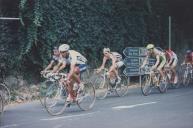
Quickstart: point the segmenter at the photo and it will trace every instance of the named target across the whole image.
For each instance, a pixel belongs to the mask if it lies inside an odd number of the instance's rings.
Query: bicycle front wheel
[[[118,96],[125,96],[127,94],[129,85],[127,76],[123,75],[120,75],[121,81],[117,86],[116,84],[116,92]]]
[[[168,91],[167,90],[168,83],[166,79],[168,78],[165,79],[160,81],[159,85],[159,89],[160,93],[164,93]]]
[[[182,82],[184,87],[187,87],[189,85],[191,78],[191,77],[187,70],[185,72],[184,70]]]
[[[92,108],[94,105],[96,97],[95,96],[95,89],[92,83],[90,82],[86,83],[84,83],[84,87],[79,93],[77,96],[77,103],[80,109],[84,110],[88,110]]]
[[[11,96],[9,88],[4,84],[2,82],[0,85],[0,89],[2,92],[2,96],[4,99],[4,104],[6,104],[6,105],[10,103]]]
[[[145,75],[142,82],[141,87],[142,94],[145,96],[149,95],[151,93],[152,87],[153,86],[152,83],[150,75]]]
[[[4,102],[3,98],[1,94],[1,91],[0,93],[0,121],[1,123],[1,119],[3,115],[4,109]]]
[[[108,92],[108,83],[106,83],[105,77],[102,75],[98,75],[96,78],[95,82],[94,83],[96,98],[99,99],[103,99],[107,96]]]
[[[60,85],[54,84],[50,86],[49,86],[46,92],[45,98],[44,99],[45,107],[47,111],[50,115],[54,115],[53,116],[62,114],[65,110],[66,106],[65,104],[67,97],[67,93],[65,88],[58,86]]]

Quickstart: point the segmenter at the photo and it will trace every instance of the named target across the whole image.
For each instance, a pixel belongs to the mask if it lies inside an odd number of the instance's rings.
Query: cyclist
[[[165,81],[165,77],[163,72],[163,68],[166,63],[166,58],[164,52],[161,51],[156,48],[155,48],[154,44],[148,44],[146,47],[147,51],[148,49],[147,55],[141,67],[142,68],[147,64],[148,60],[149,57],[153,57],[156,58],[156,62],[151,68],[151,70],[153,70],[157,69],[161,75],[163,81],[164,79]]]
[[[171,75],[175,77],[172,77],[172,80],[175,84],[177,81],[176,72],[176,68],[178,60],[177,56],[171,49],[167,49],[166,51],[165,49],[165,53],[167,62],[166,67],[172,68],[171,69],[172,73],[173,74]]]
[[[67,77],[67,89],[69,93],[68,98],[67,96],[67,101],[70,102],[75,101],[76,95],[73,88],[73,85],[77,83],[79,87],[79,90],[83,89],[83,85],[80,80],[80,73],[86,70],[87,68],[86,64],[87,60],[85,57],[78,52],[74,50],[70,50],[70,46],[67,44],[63,44],[59,46],[59,50],[61,57],[60,62],[60,66],[55,70],[53,72],[57,73],[65,68],[69,68],[70,69],[68,74]],[[61,80],[62,84],[64,81],[65,80]]]
[[[104,48],[103,51],[104,56],[103,59],[102,65],[97,69],[97,73],[99,73],[103,68],[104,70],[105,65],[108,60],[111,60],[112,62],[112,63],[111,67],[110,67],[108,72],[110,80],[112,79],[114,75],[115,75],[117,79],[117,83],[115,84],[119,84],[121,81],[121,79],[119,75],[118,74],[118,69],[124,65],[123,61],[122,60],[122,55],[116,52],[111,52],[109,48]]]
[[[193,67],[193,52],[191,50],[187,50],[186,53],[184,61],[181,65],[187,64],[191,64]]]
[[[58,63],[59,63],[60,54],[58,48],[56,47],[54,47],[53,51],[53,55],[51,60],[48,66],[42,71],[40,72],[43,73],[49,70],[56,68]]]

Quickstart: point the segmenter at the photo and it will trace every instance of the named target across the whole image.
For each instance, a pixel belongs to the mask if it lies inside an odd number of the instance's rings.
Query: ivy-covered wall
[[[6,58],[1,52],[1,58],[5,58],[7,73],[9,74],[15,71],[24,74],[28,78],[39,79],[39,73],[49,62],[53,47],[58,46],[63,43],[67,43],[70,44],[71,48],[77,50],[87,57],[90,63],[93,66],[101,62],[102,54],[102,50],[104,47],[108,47],[113,51],[117,51],[121,53],[126,46],[145,46],[149,41],[163,48],[167,48],[168,40],[168,17],[171,13],[172,2],[167,0],[13,0],[15,1],[7,0],[0,0],[0,16],[17,16],[22,18],[21,22],[15,21],[0,21],[0,44],[4,49],[3,53],[7,54]],[[177,42],[172,45],[174,49],[179,50],[181,41],[177,40],[178,34],[183,36],[183,32],[179,28],[177,23],[174,18],[173,26],[175,31],[172,36],[173,41]],[[191,41],[186,45],[191,47]]]

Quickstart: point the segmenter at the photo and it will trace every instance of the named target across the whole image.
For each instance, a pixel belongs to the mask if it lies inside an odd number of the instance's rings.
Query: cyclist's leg
[[[118,70],[120,68],[124,65],[123,61],[120,61],[116,63],[116,74],[115,72],[117,79],[118,77],[118,83],[122,82],[121,81],[121,79],[119,75]]]
[[[177,81],[176,68],[178,61],[178,60],[179,59],[175,58],[172,63],[171,65],[172,77],[172,82],[176,83],[174,82]]]
[[[166,60],[162,60],[158,66],[157,69],[158,70],[160,74],[162,79],[165,79],[165,76],[163,72],[164,67],[166,63]]]

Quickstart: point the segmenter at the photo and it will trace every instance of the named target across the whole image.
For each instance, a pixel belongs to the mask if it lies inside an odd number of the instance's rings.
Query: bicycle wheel
[[[128,79],[127,76],[123,75],[120,75],[121,81],[117,86],[116,84],[116,90],[115,90],[118,96],[125,96],[127,94],[129,85],[128,83]]]
[[[153,86],[152,83],[152,79],[151,81],[150,75],[145,75],[143,79],[143,81],[141,85],[141,90],[143,95],[146,96],[150,94]]]
[[[183,77],[182,82],[184,87],[187,87],[189,85],[191,78],[191,77],[187,70],[185,70],[183,74]]]
[[[46,95],[46,94],[48,87],[56,83],[53,81],[47,80],[41,84],[39,89],[39,93],[38,97],[42,106],[45,106],[44,99],[44,98]]]
[[[2,116],[4,111],[4,101],[0,91],[0,120]]]
[[[96,97],[95,96],[95,89],[92,83],[90,82],[86,82],[88,83],[84,83],[84,87],[77,96],[77,103],[80,109],[84,110],[88,110],[92,108],[94,105]]]
[[[167,78],[163,79],[165,80],[160,80],[161,79],[160,77],[162,76],[159,76],[159,80],[160,82],[159,83],[159,87],[158,88],[160,92],[160,93],[164,93],[167,92],[168,82],[167,83]]]
[[[98,75],[96,78],[95,82],[94,83],[96,98],[99,99],[103,99],[107,96],[108,92],[108,83],[106,83],[105,77],[102,75]]]
[[[0,86],[0,90],[2,90],[2,96],[4,99],[4,104],[6,105],[10,103],[11,96],[9,88],[3,83],[1,83]]]
[[[50,86],[49,86],[46,92],[45,98],[44,99],[45,107],[48,113],[51,115],[56,116],[54,115],[59,115],[63,113],[66,107],[65,103],[67,98],[67,94],[66,89],[59,85],[55,84],[54,84]]]

